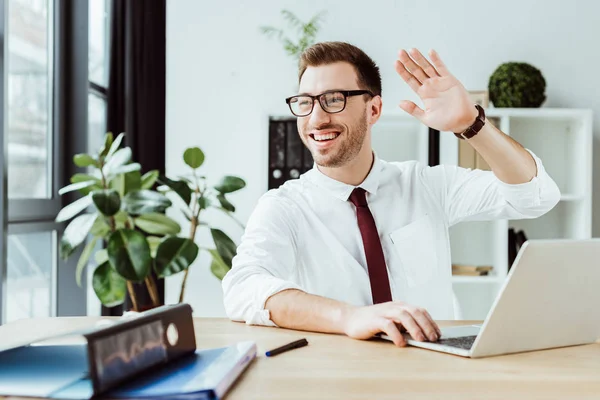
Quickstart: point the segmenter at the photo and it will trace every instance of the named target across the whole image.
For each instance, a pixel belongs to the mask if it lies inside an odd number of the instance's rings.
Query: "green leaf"
[[[126,147],[121,149],[120,149],[110,157],[104,166],[103,169],[104,174],[108,176],[111,175],[116,175],[114,172],[115,169],[124,165],[130,162],[132,155],[131,148]]]
[[[140,171],[142,166],[138,163],[129,163],[115,168],[111,171],[111,175],[116,175],[129,173],[135,171]]]
[[[234,242],[222,231],[215,228],[211,228],[211,234],[218,252],[221,257],[227,266],[231,266],[232,260],[236,253],[236,246]]]
[[[112,132],[108,132],[105,136],[105,140],[103,145],[101,149],[100,150],[100,157],[106,157],[113,142],[113,136]]]
[[[303,24],[301,20],[297,17],[290,11],[285,9],[281,10],[281,12],[285,20],[287,20],[290,25],[295,28],[300,29],[301,29]]]
[[[96,166],[98,165],[97,162],[91,155],[87,154],[76,154],[73,159],[75,165],[79,167],[83,167]]]
[[[244,180],[238,177],[234,176],[225,176],[214,188],[219,192],[224,194],[234,192],[243,188],[247,185]]]
[[[105,307],[113,307],[121,304],[124,302],[126,290],[126,281],[112,268],[108,262],[105,262],[97,267],[94,272],[92,282],[92,286],[98,298]]]
[[[60,211],[55,219],[55,222],[63,222],[68,220],[72,218],[84,210],[92,204],[92,200],[91,196],[87,195],[79,199],[66,206],[62,209]]]
[[[151,189],[156,182],[159,176],[159,171],[157,170],[151,170],[144,174],[141,178],[141,189]]]
[[[159,181],[162,184],[167,186],[178,194],[180,198],[184,201],[186,205],[189,205],[191,201],[192,191],[190,187],[187,182],[181,180],[177,181],[171,179],[165,176],[162,176]]]
[[[199,250],[197,245],[190,239],[178,237],[168,237],[159,244],[156,255],[155,262],[155,271],[159,277],[164,277],[172,275],[182,271],[188,268],[193,263],[197,256]]]
[[[81,276],[84,269],[86,267],[89,260],[98,240],[99,238],[95,237],[87,243],[78,261],[76,269],[76,281],[78,286],[81,287]]]
[[[124,137],[124,133],[120,133],[117,137],[111,144],[108,152],[106,155],[106,159],[108,159],[114,155],[117,151],[119,148]]]
[[[118,191],[121,197],[125,196],[128,193],[141,189],[141,175],[140,171],[133,171],[128,173],[117,175],[109,181],[109,187]]]
[[[124,223],[127,221],[128,217],[127,213],[126,212],[121,210],[114,216],[116,222]]]
[[[92,191],[102,189],[102,184],[101,180],[97,177],[92,175],[86,174],[77,173],[71,177],[70,182],[73,184],[90,181],[95,181],[95,185],[88,186],[78,190],[84,196],[88,194]]]
[[[101,180],[97,177],[89,174],[77,173],[70,178],[70,182],[73,183],[78,183],[87,181],[91,180],[95,180],[99,186],[100,184],[101,186]]]
[[[214,276],[221,280],[224,278],[227,273],[231,268],[231,266],[226,264],[225,263],[217,251],[211,248],[209,251],[213,259],[211,263],[210,269]]]
[[[61,238],[60,245],[60,255],[63,260],[66,260],[85,239],[87,236],[97,217],[97,214],[85,214],[77,217],[70,222],[66,228]]]
[[[194,179],[194,175],[187,174],[189,175],[184,175],[178,176],[179,179],[186,182],[192,187],[193,187],[194,183],[193,184],[192,179]],[[197,178],[204,179],[206,178],[204,176],[200,176]]]
[[[230,212],[235,212],[235,207],[226,199],[224,194],[219,194],[216,196],[223,209],[224,209]]]
[[[203,210],[209,208],[212,204],[211,200],[209,198],[202,196],[198,198],[198,202],[201,210]]]
[[[96,185],[97,185],[97,181],[94,179],[95,180],[90,180],[82,182],[74,183],[66,186],[60,189],[58,192],[59,195],[62,195],[66,193],[90,187]]]
[[[201,149],[197,147],[192,147],[185,150],[183,157],[186,164],[192,168],[195,169],[199,168],[204,162],[205,156]]]
[[[129,214],[138,215],[153,212],[163,213],[172,203],[165,195],[151,190],[139,190],[128,193],[123,199],[124,210]]]
[[[103,238],[109,234],[110,232],[110,227],[103,217],[99,216],[95,221],[90,231],[90,235],[91,234],[98,237]]]
[[[179,233],[181,229],[179,224],[164,214],[151,212],[152,213],[146,213],[134,219],[135,224],[137,227],[150,234],[162,235],[175,234]]]
[[[274,27],[268,26],[260,26],[260,31],[268,37],[272,38],[275,34],[280,41],[283,38],[284,32],[280,29]]]
[[[121,229],[112,233],[109,237],[107,247],[108,256],[110,264],[122,277],[128,280],[138,282],[143,281],[149,274],[152,262],[149,245],[145,237],[141,232],[130,229]]]
[[[97,264],[99,265],[109,261],[108,256],[107,250],[105,249],[101,249],[96,252],[94,257]]]
[[[162,242],[163,238],[155,236],[147,236],[146,238],[149,244],[150,249],[151,253],[151,257],[155,258],[158,247],[161,242]]]
[[[95,205],[98,210],[105,216],[110,217],[115,215],[120,209],[121,204],[121,200],[119,194],[116,190],[112,189],[102,190],[92,192],[92,198]]]

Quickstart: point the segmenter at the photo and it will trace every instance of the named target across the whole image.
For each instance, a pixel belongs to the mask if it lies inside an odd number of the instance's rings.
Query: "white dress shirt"
[[[530,151],[537,165],[537,176],[524,184],[507,184],[499,180],[492,171],[474,170],[449,165],[430,167],[414,161],[388,162],[375,158],[371,171],[359,186],[366,190],[368,204],[377,226],[386,262],[393,300],[426,308],[434,319],[455,319],[454,294],[452,289],[449,227],[462,221],[536,218],[551,210],[559,201],[560,191],[543,166],[541,160]],[[229,319],[254,324],[275,326],[265,305],[267,298],[283,290],[296,289],[359,306],[373,304],[364,249],[354,207],[348,199],[354,187],[327,177],[315,166],[298,179],[287,181],[281,187],[269,191],[261,197],[248,222],[231,269],[222,281],[225,309]]]

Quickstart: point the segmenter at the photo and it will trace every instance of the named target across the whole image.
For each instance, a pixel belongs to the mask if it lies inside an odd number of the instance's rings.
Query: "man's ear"
[[[368,112],[369,122],[369,124],[373,124],[377,122],[381,115],[382,107],[382,100],[381,96],[375,96],[375,97],[371,99]]]

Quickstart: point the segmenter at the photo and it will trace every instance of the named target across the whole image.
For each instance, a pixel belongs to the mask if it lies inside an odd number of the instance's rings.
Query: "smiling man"
[[[434,319],[453,319],[455,315],[451,278],[449,227],[461,221],[536,218],[551,210],[559,200],[560,191],[544,169],[540,159],[488,122],[484,110],[470,102],[467,91],[448,70],[436,52],[430,51],[430,62],[418,50],[400,51],[395,66],[399,75],[422,100],[424,109],[409,101],[401,101],[400,107],[426,125],[441,131],[451,131],[474,147],[491,167],[493,171],[471,170],[449,165],[431,167],[415,162],[387,162],[378,158],[371,146],[371,129],[381,115],[382,106],[380,69],[362,50],[343,42],[316,43],[301,56],[299,75],[299,94],[285,100],[296,117],[299,134],[314,158],[314,169],[262,196],[249,220],[231,270],[223,280],[225,310],[231,319],[248,323],[348,335],[357,339],[368,339],[381,332],[385,333],[399,346],[407,345],[401,333],[406,330],[417,341],[436,341],[441,333]]]

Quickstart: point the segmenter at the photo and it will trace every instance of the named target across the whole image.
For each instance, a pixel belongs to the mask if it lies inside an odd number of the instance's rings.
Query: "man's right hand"
[[[401,332],[406,331],[417,341],[437,341],[441,334],[440,329],[426,310],[400,302],[388,302],[369,306],[348,308],[344,321],[344,333],[348,336],[357,339],[370,339],[380,332],[387,334],[396,346],[405,347],[407,344]]]

